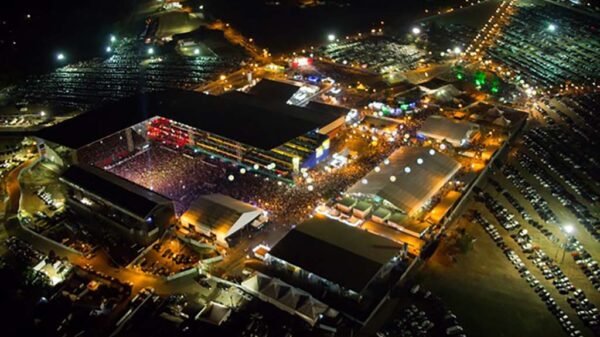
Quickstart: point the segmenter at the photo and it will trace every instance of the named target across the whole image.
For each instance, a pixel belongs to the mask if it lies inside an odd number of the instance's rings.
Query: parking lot
[[[344,39],[338,42],[328,44],[317,51],[317,55],[321,56],[336,63],[346,66],[369,70],[381,74],[401,72],[415,68],[419,62],[426,62],[428,55],[424,50],[418,48],[413,44],[409,44],[387,36],[367,36],[369,37],[354,39]]]
[[[502,32],[494,42],[494,46],[486,52],[492,59],[503,65],[508,66],[518,74],[517,80],[522,80],[531,85],[544,87],[561,85],[568,81],[579,83],[591,80],[600,71],[600,41],[593,37],[597,32],[592,18],[546,2],[523,2],[518,3],[517,12],[511,19],[510,23]]]
[[[177,88],[191,89],[238,64],[239,58],[230,59],[215,57],[202,57],[186,58],[172,51],[155,49],[152,57],[148,56],[146,49],[133,40],[124,39],[116,46],[114,52],[103,59],[95,59],[68,65],[48,74],[30,77],[14,89],[14,97],[32,102],[45,101],[63,107],[86,108],[98,103],[103,99],[108,98],[115,100],[126,97],[140,90],[146,91],[163,90]]]
[[[202,253],[197,252],[193,250],[175,236],[170,235],[166,235],[152,245],[148,250],[133,263],[133,269],[159,276],[169,276],[187,269],[194,266],[202,259],[207,259],[219,255],[216,251],[208,249],[204,249]]]

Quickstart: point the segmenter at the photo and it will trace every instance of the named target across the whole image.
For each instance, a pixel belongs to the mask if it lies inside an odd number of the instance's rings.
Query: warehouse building
[[[59,179],[67,186],[67,201],[69,205],[87,215],[92,215],[100,218],[114,227],[131,240],[145,245],[155,240],[162,231],[175,222],[175,213],[173,203],[160,195],[105,171],[89,166],[71,165]]]

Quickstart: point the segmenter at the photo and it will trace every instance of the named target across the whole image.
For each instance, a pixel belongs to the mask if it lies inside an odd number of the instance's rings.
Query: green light
[[[496,87],[492,87],[491,90],[492,93],[498,93],[499,91],[500,90]]]
[[[456,77],[458,78],[456,79],[462,80],[464,77],[465,76],[461,73],[457,73]]]
[[[401,104],[400,108],[404,111],[408,110],[409,106],[409,104]]]
[[[475,83],[479,85],[482,85],[486,83],[486,74],[482,71],[477,71],[474,76],[475,80]]]

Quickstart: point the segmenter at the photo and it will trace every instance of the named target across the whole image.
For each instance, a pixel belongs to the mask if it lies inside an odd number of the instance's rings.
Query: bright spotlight
[[[116,37],[115,35],[111,35],[110,38],[110,42],[112,43],[116,42]]]
[[[328,38],[328,41],[332,42],[336,40],[336,36],[333,34],[329,34],[327,38]]]
[[[461,49],[460,47],[455,47],[453,50],[454,53],[456,54],[460,54],[462,50]]]
[[[565,232],[569,234],[573,233],[574,229],[574,226],[572,225],[565,225],[564,228]]]
[[[556,31],[557,27],[555,24],[549,24],[547,28],[548,31],[552,32]]]
[[[106,47],[106,52],[108,53],[112,52],[112,48],[109,46]]]
[[[200,53],[200,49],[196,48],[195,50],[194,48],[194,55],[199,55]]]
[[[150,47],[151,48],[148,48],[147,52],[149,55],[153,55],[154,53],[154,48]]]
[[[61,61],[65,60],[65,55],[63,53],[59,53],[59,55],[58,53],[56,57],[57,59],[57,60]]]
[[[415,35],[419,35],[421,32],[420,28],[418,27],[413,27],[412,29],[412,33]]]

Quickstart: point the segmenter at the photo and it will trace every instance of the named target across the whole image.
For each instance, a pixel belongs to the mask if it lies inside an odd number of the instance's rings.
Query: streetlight
[[[415,35],[419,35],[421,32],[420,28],[418,27],[413,27],[412,29],[412,33]]]
[[[329,34],[328,37],[327,36],[329,42],[332,42],[336,40],[336,36],[333,34]]]
[[[563,227],[563,231],[565,232],[565,240],[563,244],[563,249],[562,253],[561,264],[563,263],[566,252],[567,247],[569,243],[573,233],[575,229],[573,225],[572,224],[568,224]]]
[[[556,31],[557,27],[556,25],[551,23],[551,24],[548,25],[547,30],[551,32],[552,32]]]
[[[200,54],[200,50],[201,49],[197,48],[195,49],[194,50],[194,55],[199,55]]]
[[[110,42],[112,43],[116,42],[116,37],[115,35],[111,35],[110,38]]]
[[[109,46],[107,46],[105,50],[106,50],[107,54],[108,53],[112,52],[112,48]]]
[[[570,224],[569,225],[565,225],[564,228],[565,232],[568,234],[572,234],[574,231],[574,226]]]
[[[149,55],[153,55],[154,53],[154,49],[153,47],[149,47],[147,50],[147,52]]]
[[[61,61],[65,60],[65,55],[63,53],[59,53],[56,55],[56,59],[59,61]]]

